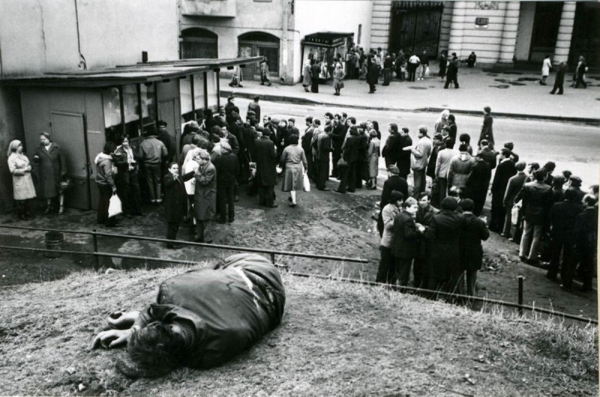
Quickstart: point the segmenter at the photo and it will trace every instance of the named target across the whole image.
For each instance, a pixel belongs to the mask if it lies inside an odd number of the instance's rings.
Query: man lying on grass
[[[239,254],[231,256],[211,269],[192,270],[164,281],[160,286],[157,301],[141,312],[115,312],[107,319],[111,330],[100,332],[93,341],[92,348],[111,348],[127,345],[130,360],[119,360],[116,368],[128,377],[155,377],[164,375],[178,367],[207,368],[218,366],[253,345],[264,335],[280,324],[285,304],[285,292],[278,270],[264,257],[254,254]]]

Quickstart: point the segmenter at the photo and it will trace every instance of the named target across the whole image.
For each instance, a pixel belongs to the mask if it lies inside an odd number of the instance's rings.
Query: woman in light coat
[[[29,204],[29,200],[36,197],[35,189],[31,175],[32,168],[29,159],[24,155],[22,143],[18,140],[13,140],[9,145],[8,154],[7,152],[9,170],[12,175],[13,183],[13,193],[18,212],[19,218],[24,220],[32,217],[31,210]]]
[[[280,160],[281,165],[284,170],[284,178],[282,186],[282,191],[286,192],[290,192],[290,207],[296,207],[296,191],[298,190],[303,191],[304,175],[307,169],[307,159],[303,148],[298,145],[299,139],[298,135],[293,134],[290,138],[290,144],[283,151]]]
[[[335,90],[335,94],[334,95],[338,96],[340,95],[340,91],[344,86],[343,79],[345,76],[344,72],[340,63],[336,63],[334,72],[333,73],[333,86]]]
[[[380,153],[380,141],[377,137],[377,132],[375,129],[371,129],[369,133],[370,137],[369,146],[368,145],[367,155],[369,178],[367,183],[367,187],[373,190],[377,190],[377,181],[378,169]]]

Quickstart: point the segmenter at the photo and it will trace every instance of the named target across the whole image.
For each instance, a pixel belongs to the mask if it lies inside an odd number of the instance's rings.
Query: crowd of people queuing
[[[168,247],[173,248],[181,223],[188,224],[193,241],[212,243],[213,222],[232,223],[235,219],[235,205],[243,184],[249,196],[258,195],[258,204],[268,208],[277,207],[275,188],[280,178],[282,191],[289,193],[289,207],[298,206],[297,191],[308,190],[307,180],[312,181],[318,190],[328,191],[327,182],[331,177],[339,181],[334,191],[339,194],[354,193],[358,188],[377,189],[380,156],[384,159],[388,178],[383,184],[377,227],[381,237],[381,261],[377,277],[380,282],[408,285],[412,266],[414,287],[463,292],[466,277],[467,294],[475,294],[476,274],[482,265],[482,242],[489,237],[489,229],[519,244],[519,258],[528,263],[548,262],[548,278],[556,280],[559,273],[563,288],[570,290],[575,272],[579,268],[585,291],[591,288],[597,244],[598,186],[592,186],[588,193],[581,190],[582,180],[568,171],[555,176],[555,163],[549,160],[542,168],[538,163],[521,161],[510,141],[496,152],[491,108],[485,106],[480,136],[474,149],[469,134],[459,134],[455,116],[446,109],[442,112],[431,130],[426,126],[418,127],[416,141],[411,138],[409,128],[390,123],[384,144],[378,122],[374,120],[360,122],[345,113],[338,114],[326,113],[322,119],[307,116],[302,133],[291,116],[286,120],[262,115],[258,96],[248,106],[245,122],[241,115],[232,95],[216,116],[207,108],[200,120],[185,123],[178,150],[165,121],[160,121],[142,137],[129,138],[125,136],[108,141],[95,160],[99,197],[97,223],[116,227],[117,218],[108,215],[109,201],[115,193],[122,200],[124,217],[142,215],[143,196],[156,205],[163,203],[167,230]],[[37,193],[47,199],[47,213],[57,199],[63,212],[64,161],[59,148],[44,131],[33,159],[39,178],[37,191],[31,177],[32,167],[20,141],[10,142],[8,164],[13,177],[14,195],[21,218],[26,219],[32,215],[28,203]],[[487,195],[492,195],[489,221],[481,217]],[[407,181],[411,173],[413,183],[410,189]]]

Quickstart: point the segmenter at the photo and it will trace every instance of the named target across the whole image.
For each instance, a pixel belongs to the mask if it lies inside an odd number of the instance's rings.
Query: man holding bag
[[[96,169],[96,182],[98,186],[99,194],[99,199],[97,213],[97,224],[103,224],[107,227],[115,227],[117,224],[116,216],[109,216],[109,208],[111,200],[119,200],[116,194],[117,189],[114,180],[114,176],[116,168],[113,163],[113,159],[111,155],[116,150],[116,144],[110,141],[105,143],[102,152],[97,155],[95,159]]]

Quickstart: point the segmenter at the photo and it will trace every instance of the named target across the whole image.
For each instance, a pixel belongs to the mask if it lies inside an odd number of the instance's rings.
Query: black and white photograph
[[[598,307],[598,208],[600,173],[600,1],[202,0],[0,0],[0,396],[395,396],[593,396],[599,394]]]

